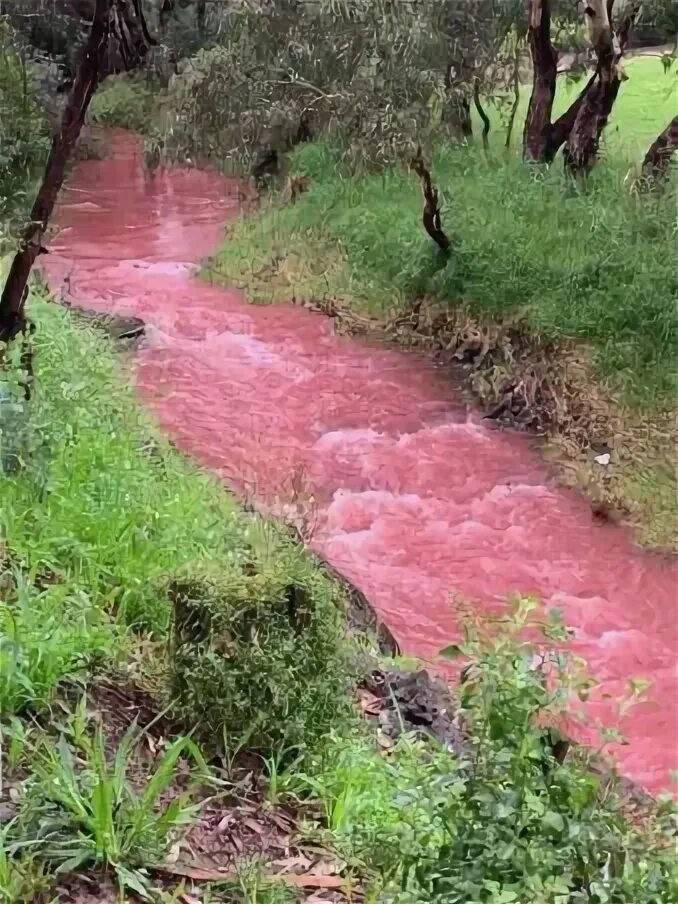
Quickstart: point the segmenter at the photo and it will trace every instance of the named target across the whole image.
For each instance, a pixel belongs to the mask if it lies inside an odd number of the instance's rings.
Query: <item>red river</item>
[[[266,505],[292,503],[300,494],[314,499],[313,547],[364,592],[407,654],[429,660],[458,634],[452,598],[461,597],[493,609],[514,593],[537,595],[546,606],[559,608],[573,632],[572,649],[585,658],[596,685],[576,732],[581,742],[596,743],[596,723],[621,729],[626,741],[609,749],[621,772],[653,793],[676,790],[671,771],[678,769],[678,609],[676,564],[639,551],[623,528],[594,522],[589,505],[575,493],[559,487],[535,449],[523,437],[490,429],[459,397],[439,369],[419,356],[335,335],[332,320],[292,305],[250,306],[241,293],[203,283],[194,275],[195,263],[216,250],[223,238],[225,222],[241,214],[238,185],[212,172],[176,168],[146,175],[136,139],[115,131],[109,135],[109,158],[78,163],[59,205],[59,228],[45,265],[54,291],[87,308],[140,316],[147,323],[147,338],[137,358],[136,377],[141,395],[176,445],[215,472],[233,489]],[[632,677],[651,683],[644,700],[622,718],[617,705]]]

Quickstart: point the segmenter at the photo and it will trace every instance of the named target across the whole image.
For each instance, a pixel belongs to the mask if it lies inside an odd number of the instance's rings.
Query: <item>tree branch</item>
[[[418,148],[417,153],[410,163],[410,169],[418,174],[421,180],[422,191],[424,202],[424,208],[422,218],[423,225],[427,233],[445,254],[449,253],[451,246],[451,242],[443,230],[441,222],[438,191],[432,184],[431,175],[423,160],[421,148]]]

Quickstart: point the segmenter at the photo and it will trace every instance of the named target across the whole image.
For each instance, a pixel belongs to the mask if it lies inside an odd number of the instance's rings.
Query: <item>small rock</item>
[[[609,452],[608,452],[595,456],[594,461],[598,464],[605,467],[610,464],[611,456]]]

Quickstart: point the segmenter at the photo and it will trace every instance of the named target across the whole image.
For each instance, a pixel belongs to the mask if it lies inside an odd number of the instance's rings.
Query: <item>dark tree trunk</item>
[[[515,50],[512,78],[514,95],[514,100],[509,117],[506,134],[505,143],[505,148],[507,151],[510,149],[514,125],[520,102],[520,51],[517,44]]]
[[[206,17],[206,0],[197,0],[196,7],[196,24],[199,32],[204,34]]]
[[[485,152],[487,152],[489,147],[489,134],[491,126],[490,120],[482,105],[480,95],[480,88],[478,78],[474,82],[473,96],[475,108],[483,124],[482,135],[482,141]]]
[[[97,87],[101,60],[109,42],[111,0],[96,0],[91,28],[61,120],[58,132],[54,136],[43,179],[31,212],[31,220],[25,231],[19,248],[13,260],[0,300],[0,341],[7,342],[26,329],[24,306],[31,269],[38,255],[43,251],[42,240],[64,179],[67,163],[77,142],[90,101]]]
[[[551,17],[550,0],[530,0],[530,7],[528,37],[533,65],[533,85],[523,134],[523,149],[526,159],[536,162],[549,162],[551,138],[551,118],[556,89],[557,69],[557,53],[552,44],[550,35]]]
[[[656,185],[667,177],[672,156],[678,149],[678,115],[668,125],[664,131],[656,138],[646,154],[642,166],[642,179],[649,185]]]
[[[614,0],[607,0],[607,11],[611,26],[602,32],[602,39],[596,48],[598,59],[596,74],[585,90],[569,133],[564,151],[565,167],[574,174],[584,174],[594,166],[597,159],[600,141],[618,94],[622,80],[621,59],[629,39],[630,32],[638,12],[638,7],[634,7],[625,19],[616,35],[612,32],[611,17]]]

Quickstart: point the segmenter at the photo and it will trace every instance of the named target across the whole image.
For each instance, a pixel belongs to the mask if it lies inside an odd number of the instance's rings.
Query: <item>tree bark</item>
[[[557,53],[552,44],[550,35],[551,21],[551,13],[550,0],[530,0],[528,38],[533,64],[533,84],[523,136],[523,149],[525,158],[537,162],[549,162],[551,135],[551,118],[556,89],[557,69]]]
[[[482,133],[482,142],[484,151],[487,153],[489,148],[489,134],[491,126],[490,120],[482,105],[480,94],[480,88],[479,81],[476,77],[474,81],[473,96],[475,108],[483,124]]]
[[[656,185],[667,177],[672,156],[674,152],[678,151],[678,116],[676,116],[652,144],[646,154],[642,166],[642,179],[648,185]]]
[[[67,163],[77,142],[89,104],[98,84],[100,64],[108,44],[110,29],[111,0],[96,0],[91,28],[61,120],[59,130],[54,136],[43,179],[32,209],[30,222],[25,231],[19,248],[13,260],[0,300],[0,341],[7,342],[26,330],[24,307],[30,273],[37,256],[43,252],[42,240],[64,179]]]
[[[564,149],[564,160],[566,168],[574,174],[582,174],[591,170],[597,159],[601,136],[607,123],[624,77],[621,65],[621,60],[629,38],[630,32],[638,12],[638,7],[633,7],[623,22],[617,34],[612,31],[611,16],[614,0],[608,0],[605,6],[601,1],[597,16],[598,24],[592,31],[592,42],[598,57],[597,70],[593,80],[583,94]]]

